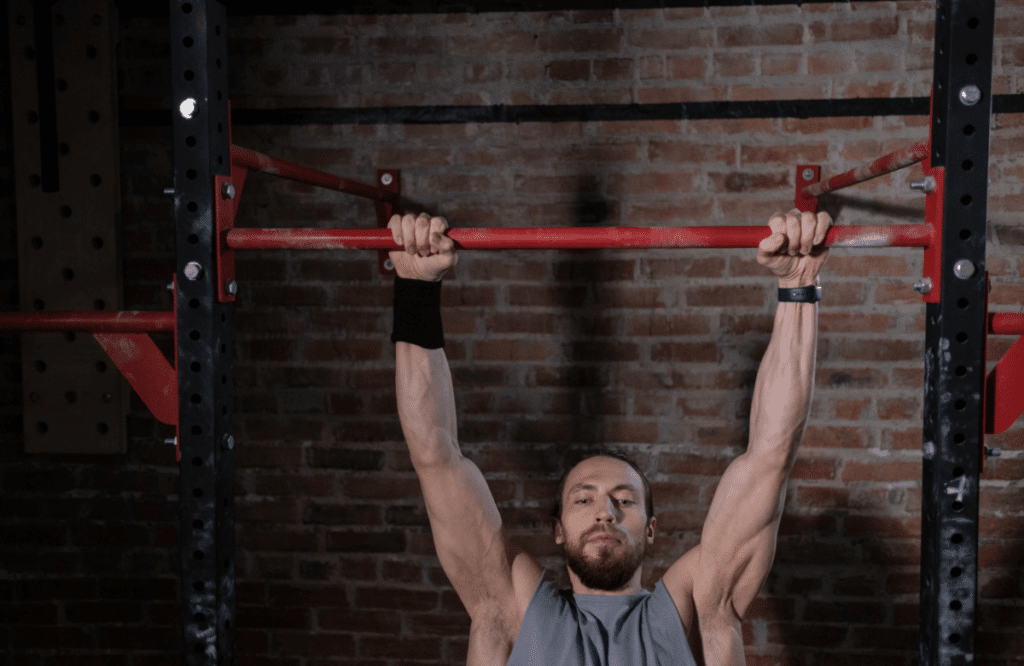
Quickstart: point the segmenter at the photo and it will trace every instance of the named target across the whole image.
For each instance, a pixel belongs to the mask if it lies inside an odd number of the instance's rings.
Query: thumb
[[[761,241],[759,245],[759,250],[768,254],[773,254],[777,252],[782,248],[786,241],[786,235],[780,232],[776,232]]]

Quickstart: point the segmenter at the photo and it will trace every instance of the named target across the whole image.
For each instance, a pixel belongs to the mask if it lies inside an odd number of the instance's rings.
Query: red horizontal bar
[[[806,195],[814,197],[872,179],[879,176],[907,167],[922,161],[930,155],[930,145],[927,141],[910,146],[877,159],[869,164],[860,166],[844,173],[834,176],[827,180],[809,186],[803,191]]]
[[[9,330],[25,332],[68,331],[87,331],[105,333],[139,333],[174,330],[175,321],[174,312],[128,311],[116,312],[0,312],[0,330]]]
[[[339,177],[331,174],[278,159],[242,147],[231,145],[231,162],[237,166],[278,176],[292,180],[339,191],[374,200],[395,203],[399,202],[399,197],[393,192],[380,188]]]
[[[684,227],[647,228],[631,227],[493,228],[458,228],[449,230],[448,235],[463,249],[517,250],[526,249],[560,249],[565,250],[631,248],[753,248],[771,234],[768,226]],[[234,228],[227,233],[227,246],[233,250],[330,249],[393,250],[398,249],[388,229],[246,229]],[[826,245],[843,247],[926,247],[931,243],[932,226],[921,225],[855,226],[832,227],[826,239]]]
[[[989,315],[989,333],[997,335],[1024,335],[1024,314],[1010,313],[994,313]]]

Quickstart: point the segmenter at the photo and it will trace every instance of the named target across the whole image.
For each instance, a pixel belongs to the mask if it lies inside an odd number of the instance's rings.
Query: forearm
[[[430,350],[404,342],[397,342],[395,347],[396,363],[396,392],[399,417],[413,463],[418,469],[424,466],[453,462],[461,457],[457,442],[455,405],[450,371],[443,349]]]
[[[817,304],[780,302],[777,309],[772,337],[761,363],[754,390],[751,411],[749,452],[755,454],[777,454],[784,459],[787,468],[791,465],[799,445],[810,409],[813,391],[817,334]]]

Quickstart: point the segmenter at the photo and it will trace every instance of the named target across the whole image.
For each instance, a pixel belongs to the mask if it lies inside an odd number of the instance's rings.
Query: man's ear
[[[655,529],[657,521],[656,517],[652,517],[649,522],[646,533],[646,537],[648,544],[653,544],[654,541]]]
[[[552,518],[555,541],[556,545],[563,545],[565,542],[565,537],[563,528],[559,519],[557,518]]]

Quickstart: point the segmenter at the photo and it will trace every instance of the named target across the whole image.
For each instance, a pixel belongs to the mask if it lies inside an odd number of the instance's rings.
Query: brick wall
[[[463,664],[469,621],[434,557],[429,527],[395,415],[388,279],[378,276],[373,253],[279,252],[240,256],[236,332],[239,649],[245,664]],[[748,251],[466,252],[444,288],[444,315],[464,452],[484,470],[510,531],[554,570],[561,566],[546,519],[563,459],[574,448],[601,441],[633,451],[652,479],[660,527],[645,585],[694,543],[721,470],[744,448],[753,379],[770,334],[775,287]],[[865,2],[728,8],[364,16],[234,17],[229,21],[231,94],[235,108],[627,103],[927,96],[931,87],[933,10],[929,2]],[[916,664],[924,305],[910,286],[922,273],[920,250],[836,250],[825,265],[816,401],[786,501],[775,567],[743,628],[749,664]],[[928,137],[925,116],[749,120],[235,126],[236,144],[369,182],[378,168],[400,168],[408,207],[441,213],[460,226],[714,225],[763,223],[770,212],[791,207],[796,162],[821,163],[828,174]],[[0,651],[11,665],[180,663],[176,594],[177,474],[166,431],[135,401],[127,456],[96,458],[21,454],[19,339],[1,336],[0,561]],[[1024,533],[1022,429],[986,440],[1005,451],[983,473],[978,664],[1006,666],[1022,654]],[[169,309],[165,284],[174,268],[170,202],[159,194],[172,181],[170,129],[127,127],[122,131],[126,307]],[[1024,301],[1022,115],[994,116],[988,249],[992,311],[1019,312]],[[373,226],[372,207],[356,199],[252,174],[246,184],[238,225],[286,227]],[[121,23],[122,100],[131,109],[167,109],[170,83],[167,20],[132,18]],[[907,186],[922,175],[917,166],[822,200],[839,224],[922,223],[924,197]],[[1024,2],[998,3],[995,94],[1024,93]],[[0,291],[5,309],[17,307],[9,122],[4,124]],[[989,341],[992,363],[1013,343],[1000,336]]]

